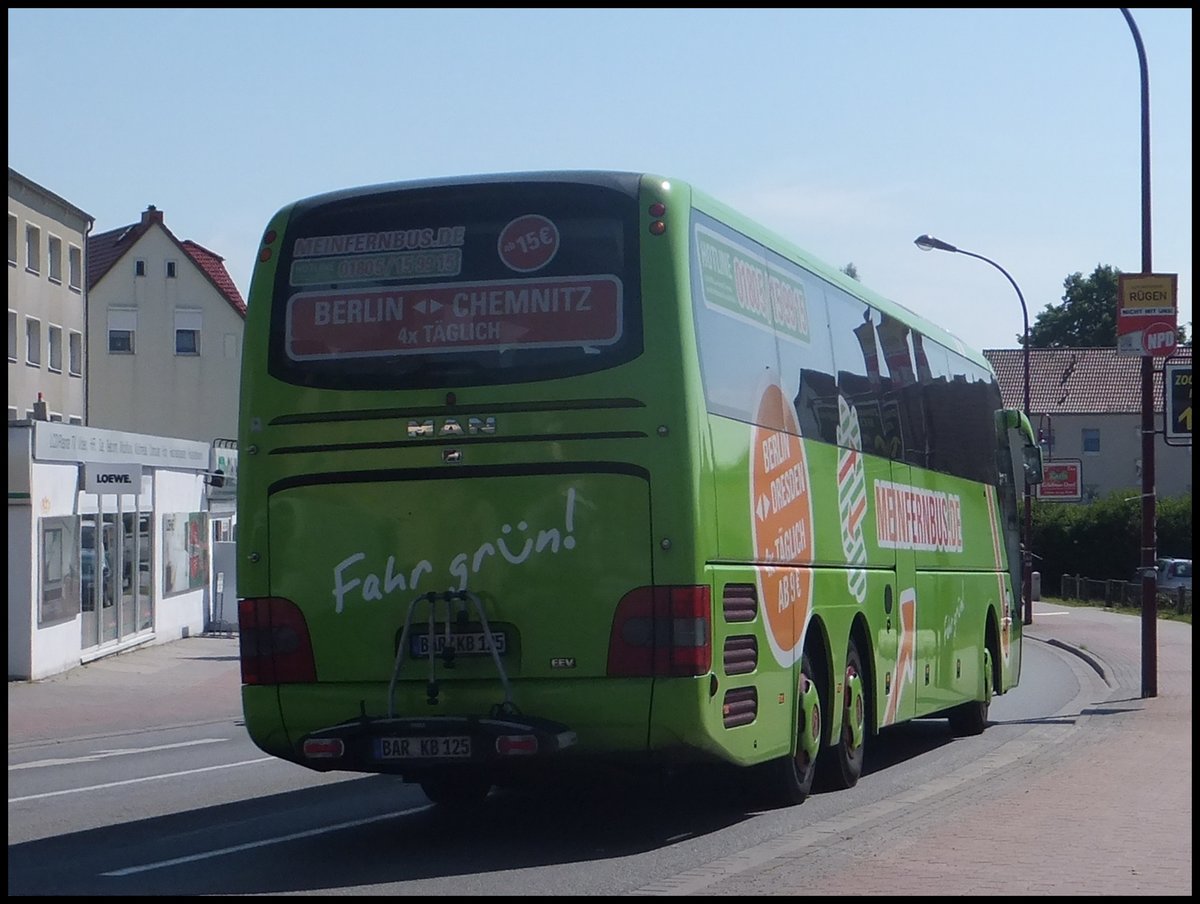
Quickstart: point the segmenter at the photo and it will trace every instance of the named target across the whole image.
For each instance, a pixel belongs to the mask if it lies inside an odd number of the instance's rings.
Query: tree
[[[1073,273],[1064,280],[1064,294],[1060,306],[1047,305],[1030,327],[1030,345],[1034,348],[1093,347],[1115,347],[1117,343],[1117,313],[1118,279],[1121,271],[1109,265],[1098,265],[1091,275],[1085,278],[1081,272]],[[1179,344],[1186,344],[1188,340],[1187,325],[1178,325],[1177,336]],[[1022,336],[1017,336],[1018,345],[1022,344]]]
[[[1030,328],[1030,346],[1036,348],[1077,347],[1115,347],[1118,277],[1121,271],[1107,265],[1098,265],[1090,277],[1085,277],[1078,271],[1064,279],[1064,293],[1060,306],[1047,305]]]
[[[853,262],[850,262],[841,269],[841,272],[851,278],[860,281],[860,278],[856,267]]]

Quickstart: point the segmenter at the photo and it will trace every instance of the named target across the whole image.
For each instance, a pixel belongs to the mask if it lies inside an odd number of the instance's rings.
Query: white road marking
[[[134,748],[103,750],[77,757],[67,758],[57,758],[33,761],[26,763],[8,766],[10,772],[27,769],[97,761],[108,757],[151,752],[221,742],[229,740],[225,738],[208,738],[185,742],[141,748]]]
[[[104,789],[139,783],[183,776],[223,769],[278,760],[274,757],[269,756],[256,759],[165,774],[156,775],[89,786],[62,790],[8,799],[9,804],[64,795]]]
[[[316,836],[421,812],[430,808],[432,804],[383,814],[368,818],[335,824],[328,826],[218,849],[158,862],[124,868],[100,874],[106,877],[120,877],[142,872],[198,861],[304,838]]]

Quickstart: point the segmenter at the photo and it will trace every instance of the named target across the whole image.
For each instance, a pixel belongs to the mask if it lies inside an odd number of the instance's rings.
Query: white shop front
[[[141,644],[167,642],[205,631],[211,578],[208,485],[212,449],[209,443],[34,420],[9,423],[9,563],[9,679],[39,679]]]

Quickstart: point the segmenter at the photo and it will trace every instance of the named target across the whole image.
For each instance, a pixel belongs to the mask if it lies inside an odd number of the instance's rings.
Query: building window
[[[82,334],[72,330],[69,335],[68,359],[69,365],[69,373],[71,376],[78,377],[82,376]]]
[[[181,329],[176,331],[176,355],[199,355],[199,339],[197,330],[185,330]]]
[[[17,266],[18,234],[19,225],[17,216],[10,213],[8,216],[8,261],[11,266]]]
[[[135,276],[140,277],[144,277],[146,274],[146,265],[144,260],[135,260]]]
[[[198,310],[186,310],[176,309],[175,314],[175,355],[187,356],[200,354],[200,333],[202,325],[202,312]]]
[[[166,263],[166,277],[171,279],[176,278],[176,261],[172,260],[168,260]]]
[[[62,327],[54,325],[49,325],[48,330],[48,367],[50,371],[61,373],[62,369],[63,348],[62,339]]]
[[[110,354],[134,354],[136,329],[137,311],[130,309],[109,309],[107,326],[108,334],[108,350]]]
[[[69,288],[76,291],[80,291],[82,283],[82,249],[74,245],[70,245],[68,251],[68,268]]]
[[[53,282],[61,284],[63,268],[62,241],[59,237],[51,235],[48,238],[48,278]]]
[[[1084,454],[1097,455],[1100,453],[1100,431],[1096,428],[1082,428],[1081,448]]]
[[[26,270],[36,274],[41,272],[41,248],[40,244],[41,230],[34,225],[26,224]]]
[[[18,319],[17,312],[13,310],[8,310],[8,358],[10,362],[16,362],[18,358],[18,344],[17,329]]]
[[[37,617],[38,626],[69,621],[80,614],[81,587],[80,574],[75,565],[80,545],[77,515],[38,519],[41,528],[40,557],[40,582]]]
[[[33,366],[40,367],[41,361],[41,325],[39,320],[27,317],[26,322],[27,357],[26,363]]]

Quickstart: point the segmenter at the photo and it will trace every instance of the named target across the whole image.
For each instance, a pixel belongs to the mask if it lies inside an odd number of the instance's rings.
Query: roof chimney
[[[141,217],[142,224],[159,223],[160,225],[163,221],[163,213],[155,207],[152,203],[143,213]]]

